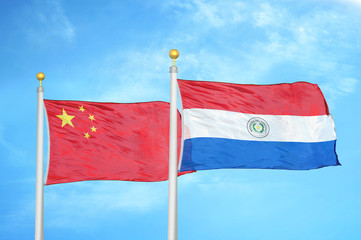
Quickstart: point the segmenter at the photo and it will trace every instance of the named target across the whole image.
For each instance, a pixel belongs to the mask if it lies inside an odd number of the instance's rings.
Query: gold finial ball
[[[45,74],[41,72],[39,72],[36,76],[36,78],[40,81],[44,80],[45,78]]]
[[[179,54],[178,50],[174,49],[173,49],[171,50],[170,50],[169,54],[170,58],[174,59],[178,58]]]

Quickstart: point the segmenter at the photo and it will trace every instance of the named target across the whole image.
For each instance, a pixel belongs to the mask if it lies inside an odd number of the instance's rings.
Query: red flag
[[[132,104],[68,101],[44,100],[48,118],[50,143],[50,157],[46,185],[87,180],[109,180],[142,181],[147,182],[168,180],[169,124],[169,103],[163,102],[131,103]],[[178,113],[178,156],[180,151],[181,132],[180,117]]]

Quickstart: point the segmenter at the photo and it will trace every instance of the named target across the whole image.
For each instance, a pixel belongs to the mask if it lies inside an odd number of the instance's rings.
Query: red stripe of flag
[[[196,81],[180,80],[179,78],[178,83],[183,101],[183,109],[195,108],[223,110],[251,114],[276,115],[316,116],[317,115],[329,115],[328,107],[323,95],[317,84],[313,84],[305,82],[298,82],[291,84],[260,85],[238,84],[215,82]]]

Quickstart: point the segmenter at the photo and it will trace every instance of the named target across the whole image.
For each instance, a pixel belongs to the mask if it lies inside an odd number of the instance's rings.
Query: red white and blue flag
[[[336,141],[336,136],[333,118],[329,113],[328,106],[318,85],[305,82],[299,82],[291,84],[259,85],[249,85],[213,82],[178,80],[183,110],[182,116],[183,126],[183,154],[180,171],[232,168],[278,169],[305,170],[331,166],[340,165],[335,149]]]

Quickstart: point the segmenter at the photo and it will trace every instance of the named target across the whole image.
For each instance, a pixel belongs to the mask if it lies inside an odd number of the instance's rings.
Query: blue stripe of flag
[[[311,143],[295,142],[275,142],[251,141],[217,138],[192,138],[184,141],[184,148],[182,162],[180,171],[199,170],[227,168],[285,169],[294,170],[306,170],[319,168],[327,166],[333,166],[340,165],[335,149],[336,140],[331,141]]]

